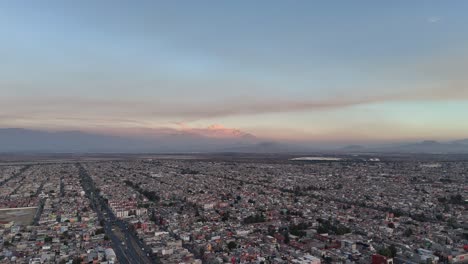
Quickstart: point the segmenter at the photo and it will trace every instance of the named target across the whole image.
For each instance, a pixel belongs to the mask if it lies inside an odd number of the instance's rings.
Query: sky
[[[18,1],[0,1],[0,128],[15,127],[55,131],[69,130],[138,135],[192,131],[218,136],[225,132],[229,137],[247,133],[259,138],[288,141],[309,142],[382,142],[431,139],[442,140],[468,138],[468,46],[468,2],[463,0],[445,1],[333,1],[218,0],[180,1],[90,1]]]

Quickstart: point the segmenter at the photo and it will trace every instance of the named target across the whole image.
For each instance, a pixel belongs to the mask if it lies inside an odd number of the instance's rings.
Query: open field
[[[34,216],[37,209],[37,207],[32,207],[30,208],[25,208],[17,209],[19,208],[4,209],[0,209],[0,221],[15,221],[15,223],[22,225],[30,225],[33,221]]]

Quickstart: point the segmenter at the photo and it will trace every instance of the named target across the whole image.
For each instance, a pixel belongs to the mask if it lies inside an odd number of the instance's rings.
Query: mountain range
[[[64,152],[68,153],[72,152],[91,153],[134,153],[151,152],[158,153],[181,152],[214,152],[224,148],[237,147],[251,144],[257,140],[254,136],[236,131],[227,133],[218,129],[210,129],[207,137],[195,131],[184,132],[184,131],[165,133],[156,133],[152,135],[144,134],[143,136],[133,135],[113,135],[75,131],[52,132],[17,128],[0,129],[0,152],[42,152],[46,153],[53,152],[57,153]]]
[[[141,136],[129,135],[112,135],[100,133],[91,133],[79,131],[70,131],[52,132],[19,128],[0,128],[0,153],[23,152],[52,153],[166,153],[199,152],[225,152],[266,153],[319,152],[317,151],[352,153],[377,152],[388,153],[468,153],[468,139],[464,139],[447,142],[441,142],[429,140],[411,143],[397,143],[375,146],[350,145],[343,147],[320,146],[306,143],[296,144],[261,140],[253,135],[236,130],[231,130],[221,127],[209,127],[200,134],[198,130],[182,131]]]
[[[427,140],[419,142],[405,143],[400,143],[388,144],[376,146],[366,146],[354,145],[345,147],[340,149],[341,151],[346,152],[352,152],[356,153],[369,152],[396,153],[417,153],[440,154],[463,154],[468,153],[468,139],[461,139],[463,140],[458,140],[446,142],[440,142],[432,140]]]

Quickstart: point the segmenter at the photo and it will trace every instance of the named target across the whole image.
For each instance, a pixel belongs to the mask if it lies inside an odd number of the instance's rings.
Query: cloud
[[[219,124],[214,124],[207,127],[192,127],[185,123],[181,122],[177,122],[176,127],[163,127],[165,126],[149,128],[141,127],[117,128],[112,129],[104,128],[92,129],[92,132],[115,135],[136,137],[140,138],[157,139],[162,137],[171,136],[202,137],[214,139],[233,139],[252,140],[256,140],[255,136],[249,133],[233,128],[228,128]]]
[[[392,102],[433,102],[438,101],[451,102],[468,100],[468,80],[464,70],[468,65],[468,58],[459,52],[450,56],[432,57],[403,69],[411,74],[411,78],[423,80],[419,83],[392,89],[383,81],[382,86],[358,90],[347,88],[341,89],[343,94],[332,96],[325,92],[317,93],[317,97],[309,96],[293,96],[280,98],[275,97],[273,92],[269,94],[255,94],[250,97],[208,98],[195,98],[183,97],[177,98],[115,99],[111,97],[107,99],[51,96],[34,97],[16,96],[0,96],[0,127],[13,126],[35,128],[39,127],[66,128],[93,128],[97,127],[114,128],[138,127],[142,128],[175,127],[175,133],[182,131],[198,131],[186,124],[199,120],[218,119],[234,116],[252,116],[265,114],[322,111],[349,108],[362,105]],[[214,126],[199,132],[223,135],[236,132],[226,130],[219,126]],[[405,74],[402,78],[408,78]],[[431,86],[425,86],[428,82]]]
[[[440,17],[436,16],[432,16],[428,18],[427,21],[429,23],[437,23],[441,21],[443,19]]]
[[[182,131],[212,138],[254,138],[254,136],[248,133],[242,131],[238,129],[228,128],[225,127],[219,124],[214,124],[204,128],[189,128],[186,126]]]
[[[187,122],[204,119],[234,116],[244,116],[275,113],[281,113],[311,111],[320,111],[346,108],[361,105],[390,102],[421,101],[459,101],[468,99],[468,87],[466,82],[453,80],[450,86],[442,86],[438,88],[414,90],[410,89],[404,92],[388,92],[384,95],[348,96],[321,99],[315,98],[296,100],[292,99],[262,98],[230,98],[216,102],[195,102],[185,103],[175,102],[155,103],[148,101],[86,99],[74,98],[32,98],[0,99],[0,123],[16,122],[47,123],[75,125],[111,125],[123,127],[152,127],[163,122],[170,122],[182,128],[184,123],[173,123],[176,120]],[[219,127],[214,126],[210,130],[219,131],[224,131]]]
[[[391,100],[391,98],[370,98],[339,99],[335,98],[323,100],[313,99],[307,100],[273,99],[264,98],[260,99],[244,99],[232,98],[217,102],[187,103],[168,102],[156,104],[146,101],[113,101],[90,99],[66,99],[60,98],[43,101],[34,99],[30,100],[22,98],[16,100],[0,101],[0,112],[6,113],[0,118],[0,125],[9,123],[38,125],[39,124],[48,124],[80,127],[85,126],[148,127],[157,127],[163,122],[169,122],[176,125],[180,130],[197,132],[189,127],[185,127],[187,122],[213,118],[221,118],[231,116],[244,116],[275,113],[310,111],[317,111],[347,107],[358,105]],[[213,126],[205,129],[205,133],[219,134],[221,137],[223,132],[236,133],[219,126]],[[174,120],[179,120],[184,122],[175,124]]]

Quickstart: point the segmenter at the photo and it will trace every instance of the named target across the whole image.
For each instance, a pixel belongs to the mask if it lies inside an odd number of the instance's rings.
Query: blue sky
[[[70,129],[115,131],[138,128],[157,129],[164,128],[183,129],[177,124],[197,128],[218,124],[249,132],[260,137],[289,140],[332,141],[379,141],[433,138],[448,139],[468,136],[464,116],[468,113],[467,60],[468,50],[467,1],[459,1],[220,1],[6,1],[0,3],[0,76],[0,126],[64,130]],[[390,133],[388,127],[399,128]]]

